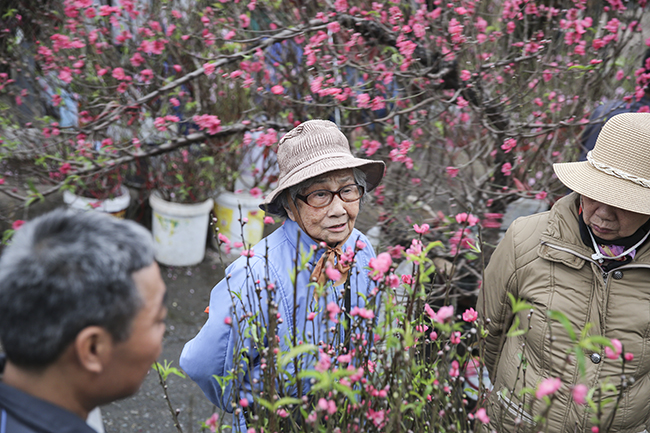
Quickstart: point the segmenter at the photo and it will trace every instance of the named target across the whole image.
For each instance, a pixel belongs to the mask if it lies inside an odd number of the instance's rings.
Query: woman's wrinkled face
[[[345,202],[336,194],[328,206],[321,208],[313,208],[302,200],[296,199],[295,203],[307,233],[311,237],[316,240],[325,242],[331,246],[338,245],[347,239],[353,230],[359,210],[360,199],[354,202]],[[305,197],[312,192],[319,190],[337,191],[343,186],[354,184],[355,180],[352,168],[330,172],[323,176],[319,177],[315,183],[299,193]],[[291,220],[296,221],[295,215],[287,208],[288,215]]]
[[[581,200],[583,212],[583,219],[586,225],[590,227],[595,235],[605,240],[611,241],[629,236],[633,234],[650,219],[650,216],[629,211],[614,207],[591,199],[582,195]]]

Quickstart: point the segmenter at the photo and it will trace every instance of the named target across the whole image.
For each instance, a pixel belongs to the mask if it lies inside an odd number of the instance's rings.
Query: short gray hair
[[[304,191],[325,177],[327,177],[329,173],[322,174],[323,175],[308,179],[297,185],[290,187],[278,197],[280,208],[277,215],[284,219],[289,218],[285,208],[289,208],[289,204],[287,196],[287,191],[290,196],[292,201],[295,203],[296,197]],[[364,188],[364,192],[367,188],[366,175],[364,171],[358,168],[353,168],[353,174],[356,184],[360,185]],[[366,200],[365,192],[364,195],[361,199],[360,204],[364,203]]]
[[[53,363],[74,340],[80,331],[86,327],[95,325],[105,328],[117,342],[129,338],[132,321],[144,302],[132,278],[133,273],[154,263],[152,236],[145,228],[132,221],[126,221],[94,211],[83,213],[66,210],[55,210],[23,225],[16,233],[0,259],[0,339],[9,361],[24,368],[43,368]]]

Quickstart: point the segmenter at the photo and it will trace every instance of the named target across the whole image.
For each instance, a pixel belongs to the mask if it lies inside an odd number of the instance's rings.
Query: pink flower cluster
[[[430,304],[425,304],[424,309],[426,314],[434,321],[438,323],[444,323],[454,316],[454,307],[450,305],[451,306],[444,306],[439,309],[437,313],[428,305]]]
[[[392,264],[392,259],[389,253],[384,252],[379,254],[376,258],[371,258],[369,262],[369,266],[372,270],[371,275],[373,280],[377,281],[384,277],[384,274],[389,271]]]
[[[205,114],[203,115],[195,115],[193,118],[194,122],[198,125],[201,130],[207,130],[208,134],[212,135],[218,133],[221,129],[221,122],[219,118],[214,115]]]
[[[350,313],[351,316],[358,316],[363,318],[364,319],[372,319],[376,316],[375,315],[373,311],[365,308],[359,308],[358,306],[354,306],[356,307],[353,307]]]

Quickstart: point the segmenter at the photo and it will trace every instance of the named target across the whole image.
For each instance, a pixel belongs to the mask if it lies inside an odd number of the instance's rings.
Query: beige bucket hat
[[[354,168],[358,168],[366,174],[367,192],[373,190],[380,182],[384,174],[385,164],[381,161],[368,160],[354,157],[351,152],[348,140],[333,122],[325,120],[311,120],[300,124],[283,136],[278,145],[277,156],[280,171],[277,188],[268,195],[260,207],[267,212],[274,214],[279,214],[281,206],[278,199],[283,191],[308,179],[336,170]]]
[[[588,153],[587,161],[567,163],[557,163],[552,166],[559,179],[569,188],[589,198],[611,206],[638,213],[650,215],[650,113],[622,113],[614,116],[607,121],[600,132],[593,150]]]

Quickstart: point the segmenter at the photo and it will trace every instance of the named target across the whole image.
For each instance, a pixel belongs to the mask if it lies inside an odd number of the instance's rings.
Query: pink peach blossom
[[[611,343],[613,347],[613,349],[608,346],[605,347],[605,354],[607,358],[611,359],[615,359],[619,358],[622,352],[622,343],[617,339],[611,339]]]
[[[475,418],[478,419],[481,423],[485,424],[489,424],[490,420],[490,419],[487,414],[485,408],[479,408],[475,414]]]
[[[429,224],[427,224],[425,223],[420,226],[416,224],[413,225],[413,227],[416,233],[421,234],[425,234],[429,232],[430,228]]]
[[[427,302],[424,306],[424,310],[427,315],[432,319],[435,321],[437,321],[437,315],[433,310]]]
[[[334,302],[330,302],[326,307],[329,314],[329,320],[335,323],[338,323],[337,315],[341,312],[341,310],[339,306]]]
[[[561,380],[558,378],[547,378],[542,381],[539,385],[535,394],[537,399],[541,399],[545,396],[551,395],[560,389],[561,385]]]
[[[25,221],[23,220],[15,220],[12,224],[12,230],[17,230],[25,224]]]
[[[470,308],[464,312],[462,316],[463,320],[470,323],[476,321],[478,317],[478,313],[472,308]]]
[[[457,360],[453,360],[451,364],[451,366],[449,372],[450,377],[454,378],[459,376],[459,364]]]
[[[338,281],[341,277],[341,273],[335,268],[331,266],[328,266],[325,271],[326,275],[330,280],[334,281]]]
[[[454,308],[453,304],[448,306],[444,306],[439,309],[437,313],[437,317],[434,319],[439,323],[443,323],[454,316]]]
[[[583,384],[579,384],[575,386],[574,386],[572,391],[572,395],[573,399],[577,404],[581,405],[585,403],[588,390],[587,386]]]

